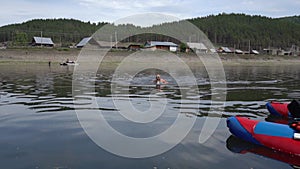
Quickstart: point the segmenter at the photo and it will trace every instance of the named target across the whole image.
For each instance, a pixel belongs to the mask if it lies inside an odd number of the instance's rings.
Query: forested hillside
[[[279,18],[279,20],[282,20],[292,22],[298,24],[300,24],[300,14],[299,16],[295,16],[287,17]]]
[[[98,29],[106,23],[100,22],[98,24],[71,19],[36,19],[30,21],[19,24],[15,24],[4,26],[0,28],[0,42],[14,41],[16,43],[28,44],[31,40],[33,36],[51,37],[54,43],[59,43],[66,46],[72,43],[76,43],[81,40],[82,37],[90,36]],[[20,44],[13,44],[18,45]]]
[[[213,43],[223,45],[232,46],[233,48],[234,44],[237,48],[243,48],[247,47],[250,42],[254,48],[258,49],[264,47],[276,47],[281,48],[290,47],[293,45],[300,45],[300,26],[299,22],[300,16],[289,17],[285,18],[275,19],[262,16],[251,16],[243,14],[220,14],[216,16],[211,15],[206,17],[191,19],[189,20],[207,34],[209,38]]]
[[[205,17],[187,19],[201,29],[209,38],[214,44],[228,46],[244,49],[248,48],[249,44],[254,48],[259,49],[268,47],[287,48],[293,45],[300,46],[300,16],[296,16],[280,18],[270,18],[262,16],[253,16],[242,14],[221,14],[217,15],[212,15]],[[100,22],[98,24],[71,19],[38,19],[18,24],[14,24],[0,27],[0,42],[9,42],[13,45],[28,45],[33,36],[51,37],[55,43],[67,46],[73,43],[78,43],[82,37],[90,36],[98,29],[106,23]],[[143,38],[132,38],[133,41],[144,40],[152,36],[146,35]],[[135,29],[143,29],[138,27]]]

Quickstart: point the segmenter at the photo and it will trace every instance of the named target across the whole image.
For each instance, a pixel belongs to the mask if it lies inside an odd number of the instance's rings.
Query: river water
[[[279,66],[241,66],[237,65],[224,67],[227,81],[227,97],[224,111],[217,113],[222,116],[217,128],[208,140],[204,143],[198,143],[199,136],[210,107],[212,93],[210,89],[210,83],[205,69],[201,68],[194,70],[199,90],[199,95],[192,99],[181,100],[180,88],[175,81],[168,73],[160,72],[162,76],[170,83],[159,90],[151,82],[155,76],[156,70],[145,70],[136,75],[128,90],[119,85],[119,90],[129,91],[127,95],[118,95],[119,102],[130,100],[131,106],[140,111],[149,109],[150,105],[149,100],[153,99],[155,103],[162,99],[167,101],[165,110],[162,116],[151,123],[134,123],[121,116],[118,109],[114,104],[111,91],[113,71],[100,71],[92,80],[95,84],[95,96],[98,103],[97,110],[101,110],[109,124],[122,133],[130,137],[143,138],[154,136],[168,129],[180,112],[178,107],[182,106],[186,111],[185,116],[196,120],[191,130],[183,140],[172,149],[156,156],[145,158],[127,158],[110,153],[93,142],[83,129],[78,121],[75,109],[83,111],[94,109],[77,103],[72,96],[73,67],[67,66],[36,64],[3,64],[0,68],[0,152],[0,168],[20,169],[39,168],[60,169],[83,168],[147,168],[151,169],[184,168],[243,168],[247,169],[254,168],[293,168],[290,164],[261,155],[261,153],[248,151],[242,147],[245,143],[232,137],[226,126],[226,118],[230,116],[239,115],[261,120],[265,120],[269,115],[265,107],[266,102],[271,100],[286,101],[300,98],[299,79],[300,70],[297,65]],[[297,157],[286,155],[280,156],[288,161],[292,161]],[[119,140],[108,140],[113,144],[121,144]],[[109,137],[109,133],[102,133],[102,137]],[[279,152],[263,150],[272,153],[278,154]],[[151,149],[151,147],[146,147],[144,151]]]

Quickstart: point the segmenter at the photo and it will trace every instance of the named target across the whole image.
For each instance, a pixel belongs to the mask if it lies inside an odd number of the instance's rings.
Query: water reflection
[[[1,66],[1,74],[0,78],[1,84],[1,95],[12,99],[1,99],[0,104],[23,104],[28,106],[38,112],[57,111],[72,110],[74,107],[72,96],[72,67],[66,67],[54,66],[48,67],[44,65],[25,65],[21,66],[7,65]],[[265,67],[243,67],[235,66],[233,67],[225,67],[227,82],[227,100],[225,112],[220,112],[226,117],[235,113],[238,115],[242,114],[249,117],[255,117],[264,116],[265,109],[264,105],[267,100],[279,100],[283,101],[287,100],[300,98],[299,90],[295,84],[299,84],[299,70],[297,67],[289,66],[283,68]],[[152,70],[142,72],[135,77],[133,82],[128,89],[119,89],[122,90],[128,90],[129,96],[133,102],[137,101],[142,98],[148,98],[155,87],[152,83],[154,74]],[[204,69],[195,71],[194,72],[196,76],[200,95],[196,96],[201,100],[195,108],[199,108],[198,116],[205,116],[211,106],[210,103],[211,93],[209,80]],[[86,95],[93,95],[97,97],[111,97],[111,87],[112,71],[107,74],[99,73],[94,79],[90,79],[96,86],[84,86],[87,87],[95,87],[95,93],[86,93]],[[165,97],[170,98],[172,105],[172,100],[181,99],[180,89],[185,87],[179,87],[174,79],[167,74],[160,73],[169,81],[169,85],[164,86],[163,90]],[[198,93],[187,86],[187,92],[192,93]],[[184,82],[186,77],[182,77]],[[190,104],[188,108],[193,108]]]
[[[225,142],[229,135],[225,123],[225,117],[236,115],[262,119],[267,118],[268,114],[265,108],[265,103],[272,100],[287,101],[300,98],[299,81],[300,69],[296,66],[269,67],[257,66],[232,66],[224,67],[227,79],[227,100],[224,112],[214,112],[222,115],[223,119],[215,134],[205,145],[200,145],[197,141],[204,119],[208,115],[210,106],[219,106],[210,104],[212,93],[208,76],[204,68],[196,68],[192,70],[197,79],[198,91],[194,88],[190,88],[188,82],[183,86],[179,87],[174,79],[164,72],[158,72],[170,83],[159,91],[152,82],[156,72],[152,70],[141,72],[135,76],[133,81],[128,88],[118,83],[119,91],[126,91],[126,96],[122,92],[117,95],[118,99],[130,98],[131,103],[139,110],[146,110],[149,106],[149,100],[167,99],[167,109],[163,116],[153,123],[145,125],[132,124],[120,116],[112,100],[111,85],[117,82],[111,82],[113,71],[101,71],[92,79],[85,79],[83,75],[81,85],[85,88],[95,87],[95,93],[85,93],[77,98],[72,98],[72,67],[63,67],[52,64],[50,68],[48,65],[31,64],[27,65],[0,65],[0,136],[0,159],[2,168],[52,168],[56,167],[73,168],[119,168],[229,168],[238,168],[247,164],[246,168],[289,168],[288,165],[272,160],[262,159],[257,156],[237,155],[227,151]],[[128,136],[143,137],[152,136],[163,131],[171,125],[178,114],[180,107],[185,115],[189,117],[197,117],[197,123],[186,139],[172,150],[159,156],[147,159],[126,159],[112,155],[97,147],[85,134],[77,120],[74,109],[87,110],[101,110],[112,126]],[[91,107],[88,102],[95,95],[98,107]],[[190,77],[180,77],[183,79],[175,79],[185,81]],[[188,97],[182,98],[184,93],[188,93]],[[242,143],[234,143],[230,145],[238,145]]]
[[[268,158],[283,162],[288,164],[291,165],[291,168],[295,168],[295,169],[300,167],[300,156],[294,155],[287,153],[281,152],[268,148],[250,143],[240,139],[234,136],[230,136],[226,141],[226,147],[231,151],[235,153],[245,154],[247,153],[251,153]]]

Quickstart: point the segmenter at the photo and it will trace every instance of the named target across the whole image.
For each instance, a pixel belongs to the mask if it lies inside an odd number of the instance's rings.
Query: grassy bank
[[[19,49],[1,49],[0,52],[0,62],[15,62],[13,61],[22,62],[29,62],[48,63],[49,61],[54,62],[61,62],[67,60],[65,59],[76,60],[77,57],[80,51],[81,50],[75,49],[55,48],[26,48],[22,49],[18,48]]]
[[[20,64],[25,63],[47,63],[50,61],[53,63],[57,63],[62,62],[68,59],[71,60],[76,60],[80,53],[80,49],[56,48],[27,48],[23,49],[0,49],[0,63],[3,64],[16,63],[16,62]],[[247,55],[225,54],[219,54],[220,59],[221,59],[223,64],[236,65],[241,65],[239,64],[247,65],[251,65],[256,64],[260,65],[287,64],[300,64],[300,56],[283,56],[261,55]],[[136,53],[129,51],[112,51],[107,53],[106,57],[104,58],[103,62],[112,64],[121,62],[125,58],[130,55]],[[196,64],[201,61],[199,59],[195,54],[179,53],[177,55],[185,62],[192,64]],[[155,57],[153,59],[149,61],[155,61]]]

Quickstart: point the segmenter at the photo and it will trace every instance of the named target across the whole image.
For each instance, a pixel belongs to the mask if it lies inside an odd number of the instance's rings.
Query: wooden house
[[[139,44],[129,44],[128,48],[127,46],[128,50],[132,51],[136,51],[141,49],[141,45]]]
[[[199,43],[187,42],[188,48],[193,51],[196,52],[202,52],[207,53],[208,51],[208,49],[203,43]]]
[[[51,38],[45,37],[33,37],[32,41],[31,45],[32,43],[32,46],[44,46],[53,47],[54,45],[54,44]]]
[[[168,42],[154,41],[149,41],[145,43],[145,47],[146,49],[155,50],[159,49],[161,50],[165,50],[173,52],[176,52],[178,49],[178,45],[172,42]]]

